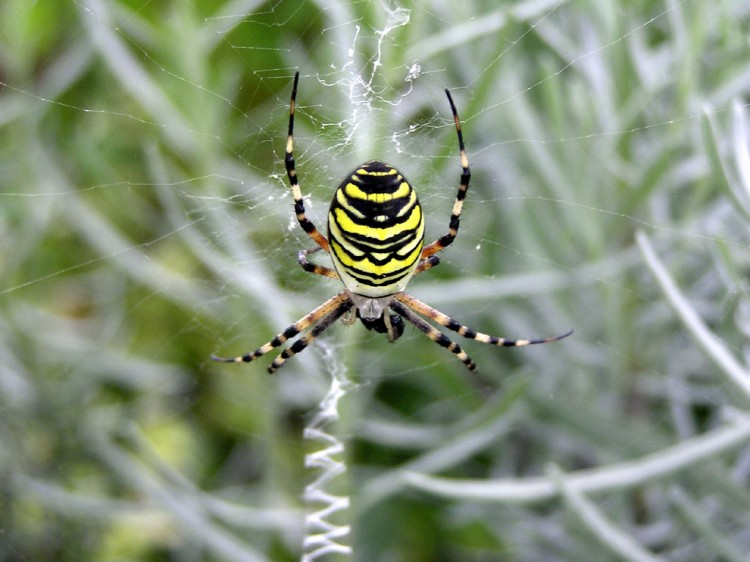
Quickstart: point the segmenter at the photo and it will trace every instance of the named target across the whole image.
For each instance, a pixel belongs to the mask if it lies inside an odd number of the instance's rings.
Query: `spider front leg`
[[[338,319],[345,314],[350,311],[353,306],[353,302],[348,299],[337,305],[339,306],[323,318],[315,325],[310,332],[296,341],[291,346],[287,348],[269,365],[267,369],[269,373],[273,374],[278,368],[282,367],[286,360],[299,353],[305,349],[309,344],[329,327]]]
[[[394,298],[416,312],[455,332],[464,337],[488,344],[507,347],[519,347],[538,344],[548,343],[560,340],[572,334],[573,330],[557,336],[548,338],[520,339],[514,340],[485,334],[474,330],[460,323],[454,319],[411,296],[404,293],[401,293]]]
[[[288,135],[285,153],[285,165],[295,204],[294,207],[297,219],[301,227],[321,248],[327,252],[329,251],[329,245],[325,236],[319,232],[315,226],[306,216],[304,204],[301,189],[299,185],[293,153],[293,134],[296,99],[299,76],[299,72],[295,72],[293,89],[290,102]]]
[[[428,258],[451,244],[457,236],[464,199],[469,188],[469,184],[471,176],[468,158],[465,149],[461,126],[457,111],[450,93],[447,89],[445,91],[451,108],[458,139],[462,172],[460,178],[459,187],[454,204],[449,224],[449,229],[447,233],[432,243],[424,247],[421,256],[422,260]]]
[[[226,358],[213,355],[211,357],[214,361],[233,363],[250,362],[282,345],[288,340],[296,336],[309,327],[314,326],[310,333],[296,341],[293,345],[286,349],[282,353],[267,369],[272,373],[283,364],[286,359],[303,350],[313,339],[319,335],[338,318],[354,306],[345,290],[324,303],[277,335],[271,340],[254,351],[232,358]]]
[[[464,352],[460,346],[422,319],[401,303],[397,296],[397,300],[393,300],[389,305],[391,309],[414,325],[430,339],[442,347],[453,353],[470,371],[476,371],[476,365],[472,359]]]

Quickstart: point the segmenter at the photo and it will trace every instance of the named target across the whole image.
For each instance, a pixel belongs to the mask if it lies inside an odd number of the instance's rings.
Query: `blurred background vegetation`
[[[354,559],[372,561],[497,560],[743,560],[750,549],[750,371],[750,128],[750,5],[743,0],[587,1],[290,1],[4,0],[0,13],[0,560],[294,560],[300,557],[305,507],[300,494],[315,475],[303,467],[304,455],[316,447],[301,435],[335,371],[357,383],[344,397],[339,432],[345,441]],[[411,327],[395,345],[358,326],[337,326],[272,378],[264,372],[273,355],[248,366],[215,364],[207,357],[251,351],[340,289],[334,282],[305,274],[296,264],[296,251],[311,244],[296,224],[282,165],[291,78],[301,71],[296,160],[312,218],[323,228],[328,199],[345,174],[361,161],[377,157],[399,167],[419,190],[431,240],[445,231],[460,173],[455,137],[443,88],[451,88],[463,121],[473,176],[459,238],[442,256],[442,265],[414,280],[409,292],[481,331],[511,337],[549,336],[575,328],[574,336],[556,344],[513,350],[460,342],[481,368],[479,378]]]

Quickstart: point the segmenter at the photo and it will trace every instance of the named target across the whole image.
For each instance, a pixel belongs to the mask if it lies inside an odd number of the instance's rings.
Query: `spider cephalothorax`
[[[414,188],[397,169],[378,160],[369,161],[356,168],[343,180],[334,194],[328,213],[328,237],[323,236],[306,216],[293,155],[293,128],[299,73],[295,74],[291,99],[285,164],[295,203],[294,208],[300,226],[317,244],[316,249],[299,251],[298,261],[306,271],[340,280],[346,289],[334,296],[255,351],[233,358],[212,357],[223,362],[249,362],[280,346],[309,328],[308,332],[284,350],[267,368],[272,373],[290,357],[300,352],[335,321],[348,313],[350,322],[358,318],[370,330],[386,334],[391,342],[403,335],[405,318],[433,341],[452,352],[472,371],[477,367],[461,347],[421,318],[426,318],[465,337],[489,344],[510,347],[553,342],[568,336],[572,331],[553,338],[510,340],[477,332],[403,292],[412,277],[438,264],[440,259],[435,254],[451,244],[457,235],[463,203],[471,176],[458,114],[449,91],[445,90],[450,106],[458,139],[462,172],[447,234],[424,246],[424,216]],[[319,250],[330,252],[334,269],[309,262],[306,255]]]

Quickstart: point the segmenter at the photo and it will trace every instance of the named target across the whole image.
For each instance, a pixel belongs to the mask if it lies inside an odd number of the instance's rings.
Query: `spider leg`
[[[278,368],[282,367],[286,360],[305,349],[309,344],[335,322],[339,318],[351,309],[354,304],[348,298],[342,302],[331,312],[317,323],[310,332],[296,341],[289,347],[284,349],[282,353],[274,359],[267,369],[270,374],[274,373]]]
[[[476,365],[466,353],[462,350],[460,346],[418,316],[398,300],[393,300],[389,305],[395,312],[413,324],[429,338],[439,345],[449,350],[460,359],[469,370],[476,371]]]
[[[309,250],[300,250],[298,253],[298,263],[307,272],[335,279],[340,279],[338,273],[333,269],[327,267],[312,263],[307,260],[307,255],[320,250],[320,246]]]
[[[304,204],[301,189],[299,185],[293,153],[293,133],[296,99],[299,76],[299,71],[295,75],[293,89],[290,102],[288,136],[285,153],[285,165],[295,204],[294,207],[297,219],[302,229],[324,250],[328,253],[329,249],[328,242],[325,236],[319,232],[315,226],[306,216]]]
[[[423,248],[421,256],[423,260],[442,250],[453,242],[457,235],[463,203],[468,190],[471,176],[468,158],[466,154],[460,122],[455,105],[450,93],[447,89],[445,91],[450,105],[454,121],[458,139],[462,172],[460,178],[460,184],[454,204],[449,224],[449,231],[444,235],[435,241]]]
[[[419,263],[414,273],[415,275],[440,264],[440,260],[438,256],[433,255],[426,259],[422,259]]]
[[[317,336],[337,318],[351,308],[352,304],[346,292],[341,292],[324,303],[277,335],[271,340],[254,351],[232,358],[225,358],[212,355],[211,359],[221,362],[232,363],[250,362],[280,346],[310,326],[314,324],[313,333]],[[293,351],[287,355],[285,359],[305,348],[307,343],[295,349],[300,340],[290,347]],[[270,365],[268,371],[272,372],[284,361],[282,360],[272,371]],[[315,332],[321,324],[325,324],[322,330]],[[332,320],[328,316],[336,316]],[[272,365],[276,364],[277,358]]]
[[[464,337],[481,342],[499,346],[510,347],[519,347],[528,345],[554,342],[564,338],[572,334],[573,330],[557,336],[549,338],[521,339],[515,340],[508,339],[477,332],[466,326],[461,324],[452,318],[409,295],[402,293],[394,297],[400,302],[407,306],[416,312],[455,332]]]

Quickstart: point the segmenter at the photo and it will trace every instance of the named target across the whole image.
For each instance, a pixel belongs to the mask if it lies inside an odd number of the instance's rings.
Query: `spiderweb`
[[[167,3],[80,0],[70,3],[6,2],[2,9],[0,79],[0,276],[0,464],[3,497],[10,500],[0,519],[0,551],[7,558],[54,559],[76,544],[86,558],[211,557],[232,560],[343,558],[384,559],[408,552],[424,559],[512,551],[536,559],[606,559],[614,553],[646,560],[656,552],[673,559],[741,559],[748,548],[748,395],[750,159],[747,102],[750,89],[746,36],[750,10],[739,0],[713,6],[691,0],[646,3],[535,1],[517,2],[252,1]],[[330,194],[355,165],[375,157],[395,166],[414,184],[425,209],[429,241],[445,233],[459,178],[458,151],[444,88],[450,88],[461,116],[473,175],[457,242],[441,254],[441,266],[416,278],[408,292],[481,331],[511,337],[549,336],[576,328],[565,343],[511,351],[460,341],[480,367],[481,379],[472,377],[447,353],[410,328],[394,346],[359,327],[335,326],[271,379],[263,375],[273,353],[248,366],[214,365],[207,357],[250,352],[340,289],[336,283],[305,274],[296,264],[296,251],[312,245],[295,220],[283,162],[291,76],[301,71],[294,152],[309,216],[323,232]]]

